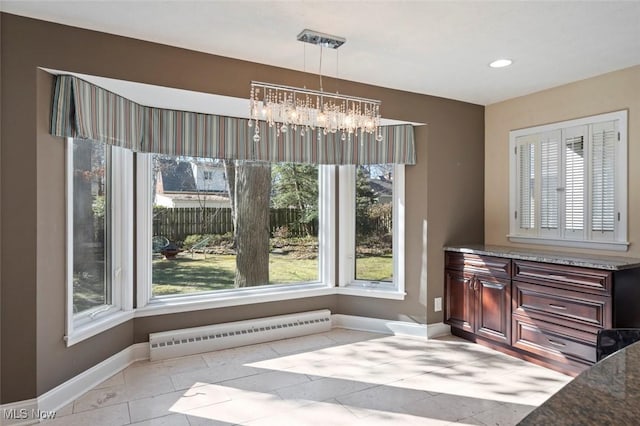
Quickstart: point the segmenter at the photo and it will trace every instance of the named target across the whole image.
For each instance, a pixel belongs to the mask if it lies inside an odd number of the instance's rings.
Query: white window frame
[[[320,165],[318,170],[319,188],[319,222],[318,251],[319,279],[315,282],[278,285],[273,284],[248,288],[223,290],[171,296],[152,297],[152,221],[153,207],[151,180],[152,166],[152,154],[138,154],[136,156],[137,202],[137,280],[136,317],[140,317],[164,314],[268,302],[334,294],[335,258],[335,210],[336,198],[334,189],[336,180],[335,166]]]
[[[355,278],[356,213],[355,209],[356,187],[356,167],[352,165],[339,166],[338,176],[339,182],[339,201],[340,215],[338,245],[339,257],[339,285],[336,290],[339,294],[400,300],[404,300],[405,296],[404,260],[405,254],[405,166],[401,164],[395,164],[393,170],[393,201],[392,212],[393,234],[393,282],[359,280]]]
[[[133,153],[129,150],[113,146],[111,150],[111,184],[113,209],[112,214],[111,239],[112,243],[109,255],[111,259],[111,269],[112,300],[110,305],[102,305],[77,314],[73,310],[73,142],[73,138],[66,138],[66,223],[67,231],[66,252],[67,256],[66,273],[66,311],[65,340],[68,347],[133,318],[133,178]]]
[[[627,130],[628,110],[622,110],[588,117],[517,130],[510,132],[509,154],[510,162],[510,189],[509,202],[510,227],[508,237],[512,242],[619,251],[626,251],[629,245],[627,234],[628,217],[627,202],[628,184],[627,161],[627,151],[628,139]],[[618,141],[616,145],[615,162],[615,204],[618,215],[612,240],[599,239],[591,232],[591,214],[590,181],[588,177],[590,173],[590,149],[585,148],[585,168],[587,176],[585,184],[585,232],[568,232],[564,231],[565,217],[565,205],[559,201],[559,228],[557,232],[551,232],[540,229],[540,193],[536,190],[535,205],[535,228],[528,230],[519,229],[516,213],[518,209],[518,196],[517,154],[518,138],[536,138],[536,135],[547,134],[558,131],[562,133],[560,140],[561,148],[560,181],[564,182],[565,155],[563,147],[565,132],[575,132],[577,127],[585,126],[586,143],[591,144],[591,126],[599,123],[617,121]],[[536,149],[535,173],[536,179],[540,180],[540,149]]]

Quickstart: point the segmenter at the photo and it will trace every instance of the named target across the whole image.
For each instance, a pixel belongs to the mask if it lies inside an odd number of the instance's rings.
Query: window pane
[[[153,186],[154,190],[153,225],[153,296],[171,295],[222,290],[273,284],[315,282],[319,281],[318,256],[318,170],[316,166],[293,164],[273,164],[258,162],[227,162],[220,160],[186,157],[171,157],[155,155],[153,159]]]
[[[356,220],[356,245],[355,276],[356,280],[380,281],[393,282],[393,239],[392,224],[393,188],[393,164],[376,164],[374,165],[360,166],[356,167],[356,198],[355,202]]]
[[[111,287],[109,270],[110,252],[110,220],[109,216],[111,192],[107,150],[105,144],[86,140],[73,140],[73,305],[74,313],[79,313],[98,306],[111,304]]]
[[[584,229],[584,191],[585,175],[584,152],[584,143],[583,136],[577,136],[565,139],[565,153],[566,157],[565,162],[565,228],[567,230],[576,231]]]
[[[592,134],[592,146],[591,150],[592,166],[592,215],[591,219],[593,231],[608,232],[613,232],[615,225],[615,152],[616,134],[615,127],[613,122],[599,124],[594,126]]]

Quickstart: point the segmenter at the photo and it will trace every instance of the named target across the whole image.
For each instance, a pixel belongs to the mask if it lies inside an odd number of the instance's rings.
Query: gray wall
[[[147,341],[149,332],[325,308],[335,313],[414,321],[422,324],[442,321],[442,313],[432,312],[433,298],[443,294],[443,244],[483,241],[483,158],[484,110],[482,106],[344,81],[340,82],[341,91],[357,96],[382,99],[384,117],[429,124],[416,129],[417,164],[406,168],[406,283],[407,297],[404,302],[344,296],[330,296],[151,317],[137,318],[69,348],[64,344],[65,261],[64,141],[48,134],[53,77],[37,68],[44,67],[230,96],[246,97],[251,79],[313,88],[318,76],[91,31],[5,14],[1,15],[1,98],[2,124],[0,131],[0,223],[1,383],[1,404],[36,397],[136,342]],[[332,90],[331,79],[327,79],[327,90]]]

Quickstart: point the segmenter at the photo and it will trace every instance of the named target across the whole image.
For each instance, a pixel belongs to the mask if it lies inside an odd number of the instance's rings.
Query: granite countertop
[[[465,253],[503,257],[515,259],[551,263],[609,270],[613,271],[640,267],[640,259],[618,256],[601,256],[581,254],[573,252],[533,250],[491,245],[477,244],[468,244],[470,245],[450,246],[445,246],[443,250]]]
[[[604,359],[579,375],[540,406],[533,411],[518,424],[522,426],[537,425],[638,425],[640,418],[640,341],[627,347]]]

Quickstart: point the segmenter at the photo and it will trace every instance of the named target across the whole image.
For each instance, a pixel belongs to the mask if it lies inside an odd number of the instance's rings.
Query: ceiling
[[[1,0],[0,9],[6,12],[275,66],[319,73],[319,47],[296,41],[296,35],[306,28],[346,38],[346,43],[337,50],[323,49],[322,75],[486,105],[578,80],[640,64],[640,1],[499,1],[290,1],[138,1],[19,1]],[[492,69],[488,65],[491,61],[504,57],[512,59],[514,63],[508,68]]]

